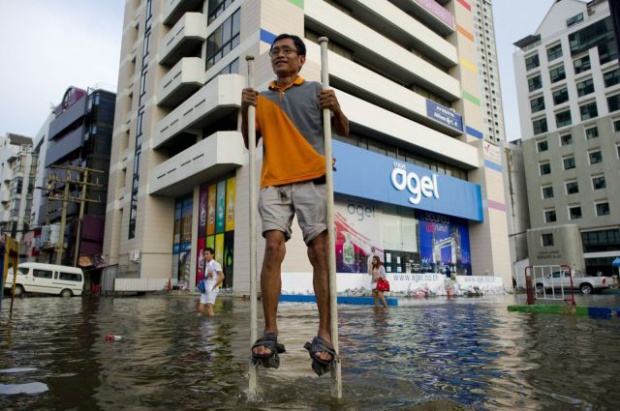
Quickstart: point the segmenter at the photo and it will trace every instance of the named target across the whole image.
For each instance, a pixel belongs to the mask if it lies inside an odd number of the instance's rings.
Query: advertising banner
[[[216,211],[215,223],[215,227],[216,233],[224,232],[225,222],[225,203],[226,181],[220,181],[217,185]]]
[[[460,131],[463,131],[463,125],[462,116],[456,112],[449,108],[443,106],[427,98],[426,102],[426,106],[427,116],[432,119],[438,122]]]
[[[220,262],[220,264],[223,264],[224,250],[224,234],[222,233],[220,234],[216,234],[215,237],[215,257],[216,261]]]
[[[216,185],[211,185],[208,187],[207,214],[207,235],[215,234],[216,209],[216,192],[217,188]]]
[[[225,231],[229,231],[234,230],[235,226],[235,200],[236,186],[236,182],[234,177],[227,179],[226,182],[226,203],[225,210],[226,208],[225,219]]]
[[[423,270],[428,272],[455,273],[462,275],[471,275],[471,257],[468,226],[466,222],[431,213],[418,213],[419,221],[420,257]]]
[[[199,238],[197,241],[197,262],[196,281],[196,285],[200,281],[204,279],[204,260],[205,238]]]
[[[198,238],[202,238],[206,236],[207,214],[208,190],[208,186],[200,186],[199,203],[199,219],[198,234]]]

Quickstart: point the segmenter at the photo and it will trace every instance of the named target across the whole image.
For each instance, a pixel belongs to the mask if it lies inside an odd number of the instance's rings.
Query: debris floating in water
[[[39,382],[30,382],[32,383],[16,384],[0,384],[0,395],[7,395],[30,394],[40,394],[48,391],[49,389],[47,385],[43,383]]]
[[[121,335],[117,335],[109,334],[105,336],[105,341],[110,342],[120,341],[122,340],[122,336]]]
[[[22,368],[16,368],[0,369],[0,374],[12,374],[24,372],[30,372],[35,371],[38,369],[36,368],[28,368],[24,367]]]

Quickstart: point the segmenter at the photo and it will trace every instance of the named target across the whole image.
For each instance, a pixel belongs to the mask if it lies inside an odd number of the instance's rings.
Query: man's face
[[[293,75],[298,74],[305,62],[305,56],[300,55],[297,53],[297,49],[292,39],[288,38],[284,38],[274,43],[270,51],[271,61],[273,70],[279,79],[280,78]]]
[[[213,254],[211,254],[211,252],[207,250],[207,251],[204,252],[204,257],[207,261],[211,261],[213,258]]]

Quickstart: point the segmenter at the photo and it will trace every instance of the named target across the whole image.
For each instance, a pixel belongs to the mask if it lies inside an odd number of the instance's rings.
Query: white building
[[[472,5],[466,0],[391,0],[290,0],[127,0],[126,5],[113,140],[103,258],[119,267],[116,290],[157,289],[167,283],[193,285],[201,276],[198,261],[202,248],[212,245],[226,272],[227,284],[240,294],[248,291],[248,160],[239,129],[240,93],[245,84],[246,54],[256,55],[257,88],[264,89],[273,76],[268,53],[271,42],[280,33],[296,34],[305,39],[308,51],[302,74],[308,80],[320,79],[319,35],[330,37],[330,80],[351,123],[351,137],[338,139],[333,148],[339,164],[335,177],[339,290],[365,284],[365,263],[371,247],[381,252],[390,273],[435,272],[448,267],[461,274],[497,275],[510,284],[510,264],[501,149],[486,139]],[[311,270],[296,222],[283,269],[285,290],[311,289]],[[389,182],[402,171],[412,182],[410,188]],[[417,179],[433,182],[435,190],[422,192],[412,183]]]
[[[30,224],[30,215],[32,203],[32,193],[33,187],[31,179],[32,145],[32,138],[12,133],[7,133],[7,135],[0,138],[0,228],[3,233],[8,233],[19,240],[24,230],[27,230]]]
[[[601,0],[586,2],[574,0],[560,0],[553,4],[535,33],[517,41],[514,59],[531,227],[528,244],[530,261],[535,264],[557,264],[575,258],[575,269],[593,274],[612,272],[611,262],[620,252],[620,71],[617,46],[608,2]],[[563,250],[573,250],[568,256]],[[575,243],[579,246],[575,253]]]

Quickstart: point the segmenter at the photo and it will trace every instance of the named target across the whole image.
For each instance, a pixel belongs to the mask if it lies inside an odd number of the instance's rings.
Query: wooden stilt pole
[[[250,236],[250,347],[257,340],[257,324],[258,320],[257,311],[257,266],[256,222],[257,206],[256,165],[256,144],[255,107],[250,105],[248,109],[248,118],[247,122],[248,126],[249,172],[249,180],[250,202],[249,206],[250,218],[249,230]],[[255,400],[257,393],[257,368],[250,358],[249,369],[249,377],[248,396],[250,400]],[[254,57],[248,55],[246,58],[248,73],[247,80],[247,85],[250,89],[254,87]]]
[[[335,230],[333,206],[334,202],[333,193],[333,166],[331,120],[331,114],[329,109],[323,109],[323,116],[324,141],[325,149],[326,173],[327,209],[328,244],[329,250],[328,254],[330,306],[331,336],[333,346],[335,351],[339,354],[338,319],[337,306],[337,289],[336,270],[335,247]],[[328,55],[328,40],[325,36],[318,39],[321,49],[321,82],[324,89],[329,89]],[[334,362],[331,374],[333,380],[332,393],[332,397],[336,399],[342,399],[341,363],[339,355]]]

